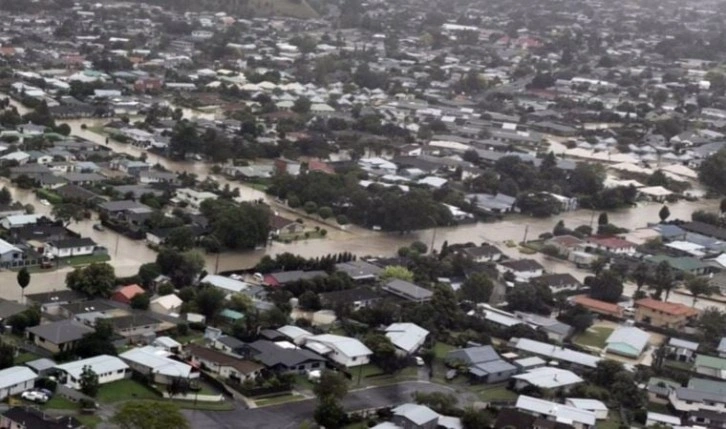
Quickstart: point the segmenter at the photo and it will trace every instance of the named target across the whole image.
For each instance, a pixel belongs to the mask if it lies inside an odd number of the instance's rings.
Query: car
[[[447,381],[450,381],[454,379],[458,376],[458,371],[455,369],[451,369],[446,372],[445,377]]]
[[[39,203],[45,206],[49,206],[51,205],[49,201],[45,199],[42,199],[38,202],[41,202]]]
[[[33,390],[29,390],[22,393],[20,398],[33,402],[40,403],[44,403],[48,401],[48,396],[41,392]]]
[[[414,358],[417,366],[424,366],[425,363],[423,358],[419,356],[415,356]]]
[[[93,225],[93,229],[97,231],[103,231],[106,229],[99,223]]]
[[[37,388],[36,391],[45,395],[49,398],[52,398],[53,394],[53,392],[48,389],[42,388]]]

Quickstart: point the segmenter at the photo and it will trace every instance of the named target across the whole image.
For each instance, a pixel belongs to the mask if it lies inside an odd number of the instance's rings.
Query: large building
[[[698,316],[699,312],[695,309],[682,304],[661,301],[650,298],[645,298],[635,302],[636,311],[635,316],[636,321],[652,325],[652,326],[676,329],[682,329],[690,321]]]

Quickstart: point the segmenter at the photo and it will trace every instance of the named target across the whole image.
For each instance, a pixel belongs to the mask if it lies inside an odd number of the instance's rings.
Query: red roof
[[[618,237],[595,237],[588,240],[591,242],[610,249],[623,249],[632,248],[636,247],[636,244],[623,239]]]
[[[565,247],[573,247],[583,242],[584,241],[574,236],[568,235],[563,235],[561,236],[557,236],[550,239],[550,241],[555,242]]]
[[[615,315],[619,316],[622,315],[623,308],[616,304],[611,303],[594,299],[583,295],[578,295],[572,298],[572,302],[577,305],[580,305],[584,307],[593,311],[603,313]]]
[[[643,307],[658,311],[675,316],[686,316],[688,317],[698,315],[698,310],[685,305],[684,304],[661,301],[651,298],[644,298],[635,302],[635,307]]]
[[[145,290],[140,286],[136,284],[132,284],[130,285],[124,286],[118,289],[116,293],[121,295],[130,300],[136,295],[145,293]]]

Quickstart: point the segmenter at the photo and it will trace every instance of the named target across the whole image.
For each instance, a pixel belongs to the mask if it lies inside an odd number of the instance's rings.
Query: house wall
[[[61,258],[75,256],[82,256],[89,255],[93,254],[94,246],[77,247],[66,249],[59,249],[49,245],[46,249],[48,254],[54,257]]]
[[[224,378],[235,378],[241,380],[239,381],[253,380],[259,375],[259,371],[255,371],[251,373],[247,374],[241,373],[237,369],[230,366],[222,366],[218,374]]]
[[[672,406],[678,411],[685,412],[689,412],[701,410],[708,410],[717,412],[722,413],[726,413],[726,403],[722,402],[718,403],[709,403],[688,401],[684,401],[678,398],[677,397],[675,392],[672,392],[669,397],[669,400]]]
[[[23,382],[10,386],[0,388],[0,400],[4,400],[6,397],[19,394],[25,391],[34,387],[35,378],[34,379]]]
[[[506,371],[499,373],[488,374],[484,381],[488,384],[500,383],[508,380],[517,373],[517,369],[514,370]]]
[[[126,369],[119,369],[121,370],[110,371],[112,372],[102,373],[96,372],[99,380],[99,384],[105,384],[110,383],[116,381],[122,380],[131,376],[131,371]],[[78,390],[81,388],[80,384],[80,380],[74,378],[69,374],[67,374],[67,380],[66,384],[73,388]]]
[[[687,323],[689,319],[685,316],[678,316],[640,306],[636,308],[635,320],[638,322],[642,322],[650,324],[657,327],[663,327],[679,329],[683,328]]]
[[[327,356],[329,358],[337,363],[346,367],[352,367],[369,364],[369,356],[364,356],[350,357],[342,353],[338,349],[333,349],[333,352]]]
[[[37,336],[33,336],[33,343],[37,346],[44,349],[49,351],[54,354],[59,353],[63,351],[72,349],[75,345],[75,342],[70,342],[58,345]]]

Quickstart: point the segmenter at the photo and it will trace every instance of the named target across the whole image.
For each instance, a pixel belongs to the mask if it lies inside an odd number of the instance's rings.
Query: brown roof
[[[584,241],[574,236],[568,235],[563,235],[554,237],[549,240],[551,242],[555,242],[563,246],[568,248],[576,246]]]
[[[616,304],[610,303],[603,301],[598,300],[588,297],[584,295],[578,295],[572,298],[572,302],[577,305],[580,305],[595,312],[605,313],[618,316],[622,315],[623,308]]]
[[[270,225],[272,229],[280,229],[288,226],[296,222],[278,215],[273,215],[271,216],[270,217]]]
[[[643,307],[676,316],[684,316],[688,317],[698,315],[698,310],[679,303],[666,302],[653,299],[654,298],[644,298],[635,302],[635,307]]]
[[[241,373],[248,374],[258,371],[264,368],[263,366],[247,360],[243,360],[219,351],[203,347],[195,344],[192,344],[185,347],[191,356],[204,360],[215,363],[221,366],[228,366],[234,368]]]

